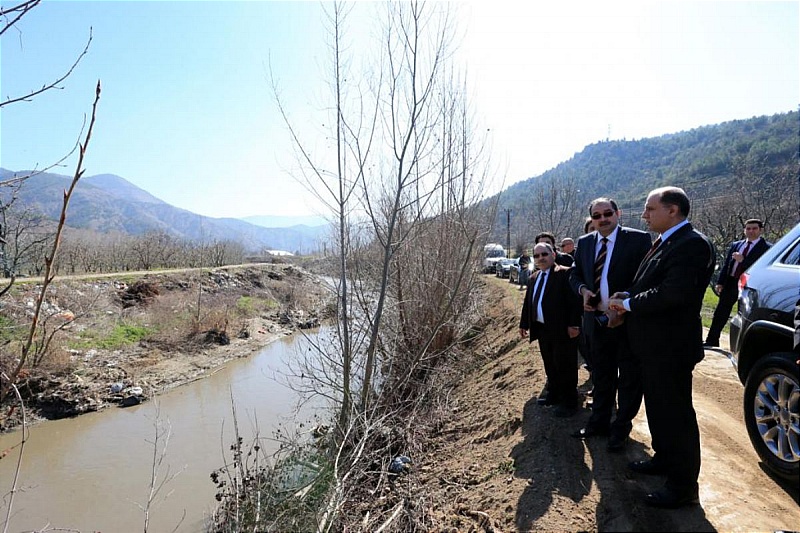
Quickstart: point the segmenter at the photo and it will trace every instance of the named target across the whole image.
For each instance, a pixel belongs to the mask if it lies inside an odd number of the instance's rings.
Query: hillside
[[[206,217],[168,204],[120,177],[112,174],[102,174],[82,178],[71,199],[67,222],[70,227],[108,233],[115,232],[135,236],[154,231],[162,231],[174,237],[196,242],[231,240],[241,243],[248,251],[259,251],[266,248],[308,253],[319,250],[327,236],[327,225],[314,226],[298,225],[290,227],[268,228],[239,219]],[[42,213],[51,220],[58,220],[62,203],[63,191],[68,187],[71,177],[52,173],[38,173],[27,179],[19,190],[16,209],[29,208]],[[0,169],[0,182],[31,172]],[[7,202],[12,192],[8,187],[0,190],[2,201]]]
[[[752,182],[744,173],[749,172],[769,183],[772,174],[782,177],[789,165],[789,174],[796,190],[800,123],[800,111],[786,113],[731,121],[641,140],[606,140],[587,146],[573,157],[540,175],[516,183],[489,200],[498,202],[494,239],[505,243],[507,210],[512,214],[512,232],[525,224],[539,224],[538,229],[579,236],[583,223],[583,208],[590,200],[599,196],[609,196],[616,199],[625,212],[632,216],[624,222],[636,227],[646,193],[656,187],[669,184],[683,187],[692,198],[695,206],[703,205],[706,201],[736,192],[734,177]],[[537,213],[543,205],[552,205],[555,210],[579,211],[578,216],[566,221],[562,213],[542,219]],[[798,192],[792,196],[782,189],[774,192],[795,201],[793,213],[797,213]]]

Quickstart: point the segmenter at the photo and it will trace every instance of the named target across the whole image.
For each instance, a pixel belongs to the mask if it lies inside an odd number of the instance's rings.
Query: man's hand
[[[720,293],[723,289],[723,285],[720,284],[716,284],[715,287],[717,293]]]
[[[574,338],[580,335],[580,328],[571,326],[567,328],[568,337],[569,336],[570,338]]]
[[[616,312],[620,317],[627,311],[624,307],[622,298],[610,298],[608,306],[609,310]]]
[[[520,328],[519,330],[521,339],[522,338],[524,338],[528,337],[528,330],[527,330]]]
[[[597,295],[585,287],[581,288],[581,292],[583,299],[583,309],[586,311],[592,311],[596,310],[596,306],[589,303],[590,299],[595,297]]]

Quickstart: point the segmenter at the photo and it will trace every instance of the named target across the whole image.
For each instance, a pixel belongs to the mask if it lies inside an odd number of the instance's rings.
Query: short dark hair
[[[763,229],[764,225],[763,221],[759,219],[753,218],[745,221],[745,226],[751,224],[756,224],[761,228]]]
[[[662,205],[673,205],[678,207],[680,213],[684,218],[688,217],[690,210],[690,200],[683,189],[676,187],[669,187],[669,186],[654,190],[654,192],[661,194],[659,200]]]
[[[541,232],[535,236],[534,243],[538,243],[540,238],[547,238],[550,240],[550,244],[555,247],[555,242],[556,240],[554,234],[553,234],[549,232]]]
[[[588,233],[591,226],[592,226],[593,220],[590,218],[592,217],[587,217],[584,224],[584,233]]]
[[[591,214],[593,208],[595,204],[600,203],[609,203],[614,211],[619,211],[618,205],[613,199],[606,197],[600,197],[591,201],[588,206],[589,213]]]

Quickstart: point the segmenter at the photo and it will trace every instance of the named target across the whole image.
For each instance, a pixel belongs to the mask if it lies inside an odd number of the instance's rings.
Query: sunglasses
[[[603,213],[595,213],[591,214],[591,219],[596,220],[597,220],[603,217],[607,218],[611,218],[615,213],[615,211],[606,211]]]
[[[544,252],[542,253],[533,255],[534,258],[537,259],[541,257],[546,257],[550,255],[550,253],[548,252]]]

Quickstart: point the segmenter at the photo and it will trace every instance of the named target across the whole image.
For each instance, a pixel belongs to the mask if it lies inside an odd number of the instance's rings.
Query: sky
[[[103,83],[97,119],[84,164],[86,175],[115,174],[174,206],[211,217],[325,215],[324,210],[291,174],[296,165],[291,139],[275,102],[269,75],[272,71],[293,122],[307,139],[317,135],[325,116],[329,35],[320,1],[87,1],[45,0],[0,38],[0,100],[24,95],[55,80],[69,69],[93,33],[89,51],[62,86],[27,101],[0,107],[0,167],[13,171],[48,167],[73,148],[91,111],[96,81]],[[800,1],[517,1],[451,1],[458,17],[456,64],[467,72],[471,107],[488,132],[499,189],[549,170],[593,143],[608,139],[642,139],[723,122],[797,110],[800,103]],[[379,24],[375,14],[376,2],[358,2],[351,18],[355,53],[366,46]],[[78,157],[74,155],[51,172],[73,175]]]

